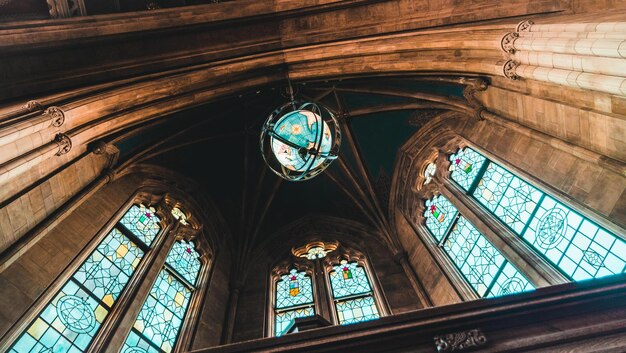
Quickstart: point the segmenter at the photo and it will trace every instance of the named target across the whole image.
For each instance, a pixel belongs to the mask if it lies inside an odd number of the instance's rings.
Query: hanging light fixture
[[[323,171],[337,158],[341,140],[341,133],[337,121],[334,116],[329,110],[317,103],[295,100],[291,84],[289,90],[291,101],[273,111],[263,125],[260,139],[261,151],[265,161],[272,171],[281,177],[289,181],[300,181],[310,179]]]

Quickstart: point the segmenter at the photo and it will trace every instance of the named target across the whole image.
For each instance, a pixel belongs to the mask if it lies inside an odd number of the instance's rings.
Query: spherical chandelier
[[[339,126],[333,114],[327,109],[319,104],[305,101],[297,101],[292,99],[292,101],[274,110],[263,125],[260,140],[261,151],[265,161],[272,171],[281,177],[289,181],[300,181],[307,180],[317,175],[327,168],[338,155],[341,139],[341,134]]]

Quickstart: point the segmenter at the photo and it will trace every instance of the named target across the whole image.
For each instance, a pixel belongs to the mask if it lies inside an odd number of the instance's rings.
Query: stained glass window
[[[441,228],[433,227],[427,227],[439,243],[439,245],[463,275],[467,281],[480,297],[491,297],[516,293],[532,289],[535,287],[511,264],[507,260],[467,219],[460,215],[450,221],[452,226],[447,226],[442,236]],[[456,214],[459,212],[441,194],[431,201],[448,205],[448,212]],[[438,222],[438,214],[431,212],[426,212],[427,225]]]
[[[299,272],[294,268],[287,274],[281,276],[280,280],[276,282],[275,303],[275,323],[274,332],[276,337],[284,334],[289,325],[295,318],[311,316],[315,314],[314,305],[313,289],[311,279],[305,272]]]
[[[126,234],[126,229],[118,224],[105,237],[96,248],[45,307],[11,347],[9,351],[15,353],[50,352],[58,353],[65,352],[85,352],[92,340],[136,269],[144,253],[133,238],[142,239],[141,234]],[[129,215],[135,212],[139,207],[133,205],[123,219],[129,219]]]
[[[201,266],[199,256],[192,242],[176,241],[168,253],[165,266],[160,272],[125,342],[121,353],[169,353],[174,348],[179,332],[184,320],[186,312]]]
[[[450,157],[451,161],[455,156],[471,154],[476,161],[482,158],[484,165],[479,172],[472,176],[472,181],[453,177],[452,178],[495,216],[552,263],[571,279],[577,281],[626,272],[626,242],[573,210],[510,172],[501,166],[488,160],[469,148],[465,148]],[[464,186],[469,184],[475,185],[473,190]]]
[[[329,276],[336,308],[339,324],[343,325],[372,320],[380,317],[373,295],[371,287],[364,268],[360,266],[355,262],[349,262],[342,260],[340,264],[334,267]]]
[[[144,243],[149,246],[151,245],[153,240],[160,231],[159,218],[157,217],[153,208],[148,208],[142,205],[133,205],[123,217],[120,222],[122,225],[136,236]]]
[[[426,219],[426,226],[428,228],[438,241],[441,241],[458,213],[455,207],[447,199],[442,196],[437,196],[425,202],[426,208],[424,215]]]
[[[464,148],[459,150],[456,154],[452,154],[449,159],[451,163],[450,168],[451,173],[450,175],[452,179],[458,183],[461,187],[468,192],[473,185],[474,181],[481,170],[486,159],[486,158],[470,148]]]

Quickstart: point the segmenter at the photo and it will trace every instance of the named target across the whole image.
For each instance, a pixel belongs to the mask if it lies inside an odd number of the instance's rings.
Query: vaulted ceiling
[[[342,143],[339,158],[320,176],[304,182],[287,182],[275,175],[265,165],[260,152],[259,139],[261,126],[272,110],[288,101],[285,82],[281,85],[246,91],[206,105],[177,113],[167,118],[116,134],[110,138],[120,150],[120,164],[140,163],[157,165],[168,168],[194,180],[208,197],[214,201],[229,226],[234,246],[242,251],[248,251],[264,241],[280,228],[302,217],[312,214],[334,216],[360,221],[384,233],[390,231],[388,219],[388,196],[396,154],[401,145],[430,118],[447,110],[454,110],[467,105],[463,97],[463,80],[458,78],[445,79],[430,77],[379,77],[294,83],[297,98],[319,102],[335,113],[342,127]]]

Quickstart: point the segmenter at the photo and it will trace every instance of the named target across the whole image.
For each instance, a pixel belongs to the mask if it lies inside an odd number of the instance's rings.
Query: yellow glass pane
[[[139,332],[143,332],[144,328],[144,324],[143,320],[136,320],[134,326],[134,328],[138,330]]]
[[[40,318],[37,318],[35,321],[28,330],[27,332],[34,338],[38,340],[39,340],[49,326]]]
[[[55,328],[58,332],[64,332],[65,328],[66,328],[64,324],[62,323],[58,317],[52,322],[51,326]]]
[[[128,252],[128,248],[126,245],[122,244],[117,248],[116,253],[118,258],[124,258],[124,257]]]
[[[177,292],[177,293],[175,296],[174,300],[177,306],[180,307],[183,305],[185,297],[184,296],[181,292]]]
[[[110,307],[112,307],[114,303],[114,299],[112,295],[113,294],[106,294],[102,299],[102,301]]]
[[[99,304],[95,311],[95,315],[96,319],[99,323],[102,323],[108,313],[106,309],[100,305]]]

